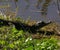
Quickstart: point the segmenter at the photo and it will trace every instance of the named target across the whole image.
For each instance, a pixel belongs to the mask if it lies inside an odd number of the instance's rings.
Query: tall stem
[[[14,1],[16,8],[16,16],[18,12],[18,8],[17,4],[18,0],[14,0]]]
[[[59,4],[59,0],[57,0],[57,3],[58,13],[60,17],[60,11]]]

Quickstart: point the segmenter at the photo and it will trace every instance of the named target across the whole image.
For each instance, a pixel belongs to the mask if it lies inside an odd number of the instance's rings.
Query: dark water
[[[29,4],[30,2],[30,5],[28,9],[25,9],[28,4],[28,3],[23,0],[19,0],[18,4],[17,2],[19,9],[17,17],[18,16],[19,16],[25,20],[29,18],[29,16],[31,20],[41,21],[39,20],[48,21],[50,20],[53,21],[60,23],[60,18],[57,12],[57,6],[53,5],[53,4],[52,2],[48,8],[48,12],[47,17],[42,17],[40,12],[36,12],[40,10],[36,8],[35,5],[37,0],[30,0]],[[9,3],[11,4],[13,9],[15,8],[14,2]]]

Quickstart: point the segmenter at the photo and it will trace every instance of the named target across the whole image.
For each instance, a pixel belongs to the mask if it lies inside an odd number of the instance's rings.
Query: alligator
[[[38,23],[37,21],[37,24],[35,24],[31,26],[26,24],[19,21],[20,22],[16,21],[10,21],[2,19],[0,19],[0,27],[3,26],[10,26],[9,22],[10,23],[13,24],[17,30],[23,29],[21,30],[27,31],[31,33],[36,33],[38,29],[39,29],[51,23],[53,22],[49,22],[47,23],[43,22],[43,21]]]

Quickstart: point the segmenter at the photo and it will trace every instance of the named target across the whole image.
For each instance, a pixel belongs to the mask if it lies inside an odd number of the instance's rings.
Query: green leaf
[[[23,30],[20,30],[17,34],[17,36],[19,36],[23,34],[24,33]]]
[[[17,33],[19,31],[15,28],[16,27],[12,28],[12,33]]]
[[[25,50],[33,50],[33,46],[30,46],[24,49]]]
[[[9,46],[10,48],[14,48],[14,44],[12,43],[13,44],[9,44]]]
[[[0,44],[4,45],[5,43],[5,41],[4,40],[0,40]]]

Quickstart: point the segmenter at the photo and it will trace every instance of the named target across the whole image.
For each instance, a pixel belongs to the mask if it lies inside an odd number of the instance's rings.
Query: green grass
[[[0,49],[3,50],[16,50],[14,49],[21,50],[58,50],[59,48],[58,44],[57,43],[57,39],[52,38],[54,37],[49,38],[35,39],[32,38],[31,35],[27,37],[24,35],[27,34],[28,35],[30,33],[26,32],[22,31],[24,30],[19,30],[19,31],[13,26],[8,26],[10,27],[6,26],[4,26],[0,28]]]

